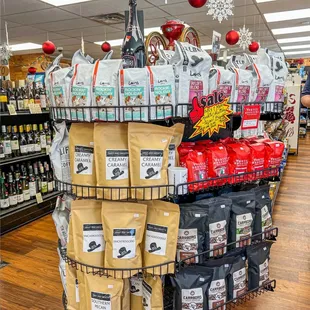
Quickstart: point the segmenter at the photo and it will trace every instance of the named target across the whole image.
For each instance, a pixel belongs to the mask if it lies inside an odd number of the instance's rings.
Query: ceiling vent
[[[90,19],[99,23],[106,25],[120,24],[125,22],[125,17],[123,14],[117,13],[113,13],[109,14],[103,14],[89,17],[89,19]]]

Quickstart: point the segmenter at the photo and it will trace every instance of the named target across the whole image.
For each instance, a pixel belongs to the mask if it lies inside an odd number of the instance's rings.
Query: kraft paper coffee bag
[[[144,310],[163,310],[163,290],[161,278],[157,276],[152,277],[148,275],[144,278],[142,285],[143,301]]]
[[[168,167],[177,167],[180,165],[179,160],[179,155],[178,151],[177,151],[180,144],[181,144],[184,132],[185,125],[180,123],[178,123],[173,126],[173,127],[175,130],[170,144],[169,145],[169,156]]]
[[[142,264],[141,243],[142,243],[146,220],[147,206],[143,204],[134,203],[102,201],[102,220],[104,231],[104,236],[106,243],[104,268],[141,268]],[[109,275],[118,278],[127,278],[135,274],[135,272],[123,271],[107,271]]]
[[[79,287],[79,291],[80,307],[81,310],[83,309],[87,309],[86,298],[86,292],[85,281],[84,272],[80,271],[81,270],[76,270],[78,282]]]
[[[80,306],[79,285],[77,277],[76,269],[68,264],[66,264],[66,271],[67,299],[67,309],[70,310],[82,310]]]
[[[100,267],[104,267],[104,255],[105,245],[103,233],[103,229],[101,219],[101,201],[93,200],[77,200],[72,202],[72,217],[73,234],[75,255],[75,259],[80,262],[89,265]]]
[[[87,309],[93,309],[122,310],[121,303],[122,299],[123,287],[123,280],[119,279],[114,279],[111,277],[107,278],[107,277],[85,273],[85,282],[86,292],[85,292],[87,304]]]
[[[180,211],[178,205],[158,200],[146,201],[147,207],[147,216],[145,233],[144,238],[143,265],[144,267],[157,265],[167,263],[175,260],[178,235],[178,231],[180,215]],[[145,271],[157,275],[161,275],[169,273],[174,273],[174,265],[173,263],[166,266],[151,268]]]
[[[163,186],[168,184],[168,175],[167,177],[169,146],[175,130],[172,126],[171,128],[151,124],[135,123],[128,123],[128,140],[129,150],[131,186],[149,187],[154,186],[154,188],[136,189],[132,189],[131,196],[132,198],[142,200],[159,199],[165,197],[168,193],[168,187]],[[160,188],[156,187],[156,186],[164,185]]]
[[[143,303],[143,297],[142,292],[143,290],[142,285],[143,281],[142,274],[138,275],[140,276],[134,276],[129,279],[130,281],[130,290],[131,296],[130,294],[131,309],[140,310],[144,310]]]
[[[131,310],[130,290],[131,286],[130,285],[130,280],[128,279],[124,279],[123,282],[123,286],[122,303],[121,301],[122,306],[122,310]]]
[[[79,186],[72,186],[73,193],[80,197],[96,197],[96,192],[94,188],[89,188],[89,186],[96,186],[96,171],[95,167],[94,146],[94,137],[93,139],[94,124],[78,123],[72,123],[69,136],[70,162],[72,183]]]
[[[114,189],[112,188],[97,189],[97,197],[112,200],[120,200],[129,198],[130,192],[128,188],[130,186],[129,179],[130,175],[129,170],[128,132],[128,125],[125,123],[96,123],[94,129],[95,152],[96,162],[96,166],[97,186],[108,187],[118,187]]]

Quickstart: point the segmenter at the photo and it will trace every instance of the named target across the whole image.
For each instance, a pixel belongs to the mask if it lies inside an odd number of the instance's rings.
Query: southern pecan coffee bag
[[[144,310],[143,303],[143,294],[142,296],[143,286],[142,287],[143,279],[141,273],[139,276],[133,276],[129,279],[130,281],[130,299],[131,309],[140,310]]]
[[[153,276],[148,275],[144,279],[142,283],[142,287],[143,303],[144,310],[163,310],[163,290],[161,278],[158,276]]]
[[[68,264],[66,264],[66,272],[67,300],[67,309],[70,310],[82,310],[80,307],[79,286],[79,285],[77,277],[77,270],[73,267]]]

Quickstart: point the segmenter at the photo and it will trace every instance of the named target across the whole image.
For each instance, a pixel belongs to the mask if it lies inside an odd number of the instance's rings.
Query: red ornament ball
[[[106,42],[104,42],[101,46],[102,51],[105,52],[110,52],[111,51],[111,47],[110,43]]]
[[[189,4],[193,7],[196,8],[200,8],[206,4],[207,0],[188,0]]]
[[[30,67],[29,66],[28,71],[30,74],[35,74],[37,70],[35,67]]]
[[[249,45],[249,51],[253,53],[258,51],[258,50],[260,47],[258,42],[254,41]]]
[[[56,49],[56,47],[54,43],[50,41],[45,41],[42,45],[42,49],[44,53],[49,54],[49,55],[54,53]]]
[[[230,45],[234,45],[238,43],[240,36],[238,32],[234,30],[229,31],[226,35],[226,42]]]

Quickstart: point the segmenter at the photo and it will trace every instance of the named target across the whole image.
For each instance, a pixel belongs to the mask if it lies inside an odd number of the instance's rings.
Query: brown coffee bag
[[[131,287],[130,288],[130,292],[131,310],[144,310],[142,298],[143,298],[142,293],[142,285],[143,281],[142,277],[140,277],[134,276],[130,278],[130,283]]]
[[[128,125],[125,123],[96,123],[94,129],[95,154],[96,160],[96,166],[97,186],[110,187],[117,187],[119,188],[110,189],[106,188],[97,190],[97,197],[112,200],[116,200],[127,199],[129,195],[129,183],[129,163],[128,140]],[[123,189],[120,187],[126,187]]]
[[[130,283],[129,279],[124,279],[123,293],[122,298],[122,310],[131,310],[130,297]]]
[[[103,267],[104,259],[104,254],[105,244],[101,219],[101,201],[93,200],[74,200],[71,207],[73,235],[75,256],[75,259],[80,262],[89,265],[99,267]]]
[[[104,229],[104,236],[106,243],[104,268],[142,268],[141,242],[142,243],[146,220],[147,206],[143,204],[120,202],[114,202],[102,201],[102,221]],[[124,271],[112,271],[112,270],[107,273],[115,278],[127,278],[135,274],[134,272]]]
[[[113,310],[122,310],[121,304],[123,289],[123,280],[119,279],[113,279],[112,277],[106,278],[108,277],[84,273],[86,288],[85,293],[87,305],[87,308],[82,310],[100,309]]]
[[[179,154],[177,150],[179,145],[181,144],[184,132],[185,125],[180,123],[177,123],[171,127],[175,129],[171,142],[169,146],[169,160],[168,167],[178,167],[179,165]]]
[[[87,309],[86,301],[85,290],[85,284],[84,273],[82,271],[78,270],[76,270],[78,282],[79,288],[80,309]]]
[[[131,198],[142,200],[159,199],[167,195],[168,195],[168,186],[159,188],[147,188],[153,186],[168,185],[167,171],[168,167],[168,163],[169,145],[173,136],[175,129],[151,124],[135,123],[128,123],[128,138],[129,150],[131,186],[142,187],[148,187],[144,188],[132,189]]]
[[[144,309],[161,310],[163,310],[163,291],[162,282],[159,276],[155,276],[153,277],[149,276],[144,278],[142,285],[143,297],[143,303]]]
[[[175,262],[180,214],[179,206],[175,204],[157,200],[153,201],[145,201],[148,207],[147,212],[147,216],[146,227],[144,237],[143,265],[144,267],[157,265],[169,262]],[[174,264],[172,263],[165,266],[147,269],[147,272],[157,275],[161,275],[170,273],[174,273]]]
[[[82,310],[82,308],[80,308],[79,285],[77,277],[76,269],[72,267],[68,264],[66,264],[66,274],[67,302],[67,309],[70,310],[77,310],[81,309]]]
[[[72,183],[79,186],[73,186],[72,191],[79,197],[96,197],[96,190],[93,188],[89,188],[89,186],[96,186],[96,172],[95,167],[94,144],[93,132],[94,130],[94,124],[80,123],[73,123],[70,130],[69,135],[70,161],[70,167],[71,171]]]

